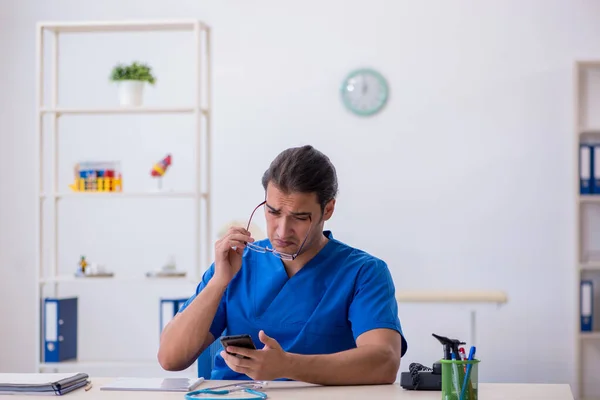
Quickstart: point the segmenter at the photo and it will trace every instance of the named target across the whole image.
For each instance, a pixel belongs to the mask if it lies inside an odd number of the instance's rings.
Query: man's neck
[[[282,260],[289,278],[293,276],[301,269],[315,256],[320,252],[323,247],[327,244],[329,240],[326,236],[321,233],[318,239],[314,242],[310,248],[303,252],[294,260]]]

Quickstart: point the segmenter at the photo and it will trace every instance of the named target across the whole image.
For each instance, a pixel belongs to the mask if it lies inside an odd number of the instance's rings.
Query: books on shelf
[[[600,195],[600,143],[581,143],[579,151],[579,191],[580,195]]]
[[[77,359],[77,342],[78,320],[78,297],[71,297],[69,298],[44,298],[43,325],[43,359],[46,363],[67,361]]]
[[[160,322],[160,328],[159,335],[166,326],[177,314],[181,308],[186,302],[189,298],[180,298],[176,299],[170,298],[160,298],[160,314],[159,318]]]
[[[581,144],[579,154],[579,172],[580,190],[580,194],[592,194],[591,188],[592,164],[592,154],[591,147],[586,144]]]
[[[590,280],[581,280],[580,299],[580,307],[581,317],[580,328],[581,332],[591,332],[593,329],[593,305],[594,301],[593,286],[593,282]]]

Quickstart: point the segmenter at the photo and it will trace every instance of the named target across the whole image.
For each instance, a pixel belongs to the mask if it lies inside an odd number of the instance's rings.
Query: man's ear
[[[333,213],[334,212],[336,199],[334,198],[335,199],[331,199],[325,206],[323,216],[323,220],[326,221],[330,219]]]

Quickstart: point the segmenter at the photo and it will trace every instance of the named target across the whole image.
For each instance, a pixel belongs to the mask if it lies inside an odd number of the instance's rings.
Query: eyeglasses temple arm
[[[259,208],[267,202],[265,201],[263,201],[256,207],[255,208],[251,214],[250,218],[249,218],[246,230],[249,230],[252,219],[254,214],[258,208]]]
[[[309,215],[309,219],[311,223],[311,225],[308,231],[306,236],[298,250],[293,256],[293,259],[295,259],[300,253],[308,238],[312,229],[312,219]]]

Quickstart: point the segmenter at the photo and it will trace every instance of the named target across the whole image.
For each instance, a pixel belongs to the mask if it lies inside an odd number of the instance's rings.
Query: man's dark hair
[[[279,189],[286,193],[298,192],[303,193],[316,193],[317,199],[323,211],[327,203],[337,195],[338,187],[337,177],[335,168],[328,157],[310,145],[286,149],[275,158],[263,175],[262,180],[262,185],[266,191],[269,182],[274,184]]]

